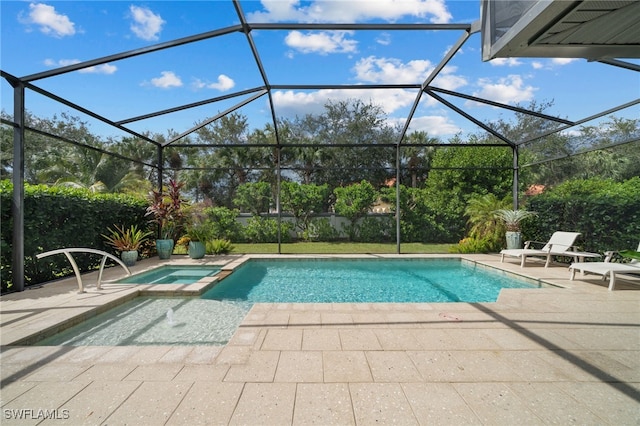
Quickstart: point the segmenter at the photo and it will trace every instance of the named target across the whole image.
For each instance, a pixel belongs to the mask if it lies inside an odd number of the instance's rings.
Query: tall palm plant
[[[496,210],[507,207],[511,202],[507,199],[500,199],[493,194],[478,194],[469,199],[465,210],[468,220],[469,229],[468,234],[470,238],[479,241],[483,241],[484,251],[494,251],[501,248],[505,229],[503,222],[494,214]]]

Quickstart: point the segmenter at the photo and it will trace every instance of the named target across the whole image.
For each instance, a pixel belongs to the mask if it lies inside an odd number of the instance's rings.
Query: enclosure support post
[[[396,206],[396,236],[397,246],[396,248],[397,254],[401,254],[401,231],[400,218],[401,214],[400,199],[400,144],[397,144],[396,147]]]
[[[282,220],[281,209],[281,199],[280,195],[281,189],[281,170],[280,166],[281,156],[281,148],[279,145],[276,149],[276,162],[277,160],[276,169],[276,205],[278,228],[277,234],[278,244],[278,254],[282,254],[281,249]]]
[[[512,149],[513,153],[513,187],[512,191],[513,201],[513,210],[517,210],[519,206],[518,194],[518,190],[519,182],[518,184],[519,174],[519,156],[518,145],[514,145]]]
[[[13,220],[12,257],[12,274],[13,286],[16,291],[23,291],[25,284],[24,245],[24,176],[25,172],[24,155],[25,97],[25,87],[23,83],[19,81],[10,81],[14,89],[14,122],[16,123],[13,134],[13,184],[12,203],[11,207]]]
[[[163,190],[163,176],[164,170],[163,163],[164,165],[163,154],[163,149],[164,149],[163,145],[158,145],[157,148],[157,189],[161,194]],[[157,238],[160,239],[162,238],[162,233],[161,224],[160,222],[157,231]]]

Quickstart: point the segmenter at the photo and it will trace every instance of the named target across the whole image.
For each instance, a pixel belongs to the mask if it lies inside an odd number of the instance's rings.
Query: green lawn
[[[340,242],[298,242],[294,243],[281,243],[281,254],[361,254],[368,253],[393,254],[397,252],[397,247],[395,243],[362,243]],[[449,253],[449,248],[454,244],[434,244],[412,243],[403,243],[401,246],[401,253],[406,254],[422,254]],[[258,254],[278,254],[278,245],[275,243],[255,244],[239,243],[233,243],[234,249],[231,253],[238,254],[243,254],[247,253]]]

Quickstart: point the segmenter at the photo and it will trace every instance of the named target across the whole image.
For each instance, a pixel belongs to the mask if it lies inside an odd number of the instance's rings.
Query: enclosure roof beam
[[[620,141],[610,144],[605,147],[599,146],[586,149],[575,152],[557,156],[539,161],[523,165],[520,167],[530,167],[547,163],[553,161],[577,156],[591,152],[612,148],[619,146],[624,145],[631,143],[640,141],[640,137],[633,136],[626,140]]]
[[[370,147],[393,148],[397,147],[397,143],[365,143],[356,145],[347,143],[315,144],[311,143],[286,143],[279,146],[284,149],[289,148],[357,148]],[[233,143],[229,144],[223,143],[203,144],[197,143],[195,144],[172,144],[173,147],[188,148],[257,148],[268,147],[273,148],[277,145],[268,143],[259,143],[243,144]],[[484,147],[509,147],[502,143],[480,143],[458,144],[428,143],[412,143],[409,147],[432,147],[455,148]]]
[[[251,35],[251,28],[247,22],[239,0],[233,0],[234,7],[239,18],[245,34],[248,43],[264,84],[266,86],[268,93],[268,100],[275,134],[276,144],[279,145],[280,141],[278,127],[272,94],[268,78],[258,51],[252,36]]]
[[[231,33],[242,31],[242,27],[239,24],[234,26],[228,27],[195,35],[153,45],[138,49],[131,50],[66,66],[43,72],[21,77],[25,81],[33,81],[51,77],[86,68],[137,56],[199,41]]]
[[[398,140],[397,145],[400,146],[408,130],[409,126],[422,97],[424,91],[439,74],[446,65],[449,62],[471,35],[471,27],[465,29],[464,33],[449,50],[445,56],[433,70],[423,83],[422,83],[420,92],[417,95],[412,106]]]
[[[263,87],[257,87],[254,88],[229,94],[192,103],[191,103],[176,107],[162,110],[147,114],[118,121],[115,123],[119,125],[151,118],[200,106],[245,95],[266,89]]]
[[[0,70],[0,76],[6,80],[12,87],[16,87],[17,85],[21,83],[21,79],[9,73],[2,70]]]
[[[621,110],[635,105],[640,104],[640,98],[634,100],[610,109],[606,110],[594,115],[576,121],[569,125],[562,126],[531,137],[519,142],[518,145],[521,145],[544,137],[553,134],[558,133],[569,128],[585,123],[590,121],[616,112]]]
[[[268,90],[264,90],[251,97],[246,99],[239,103],[221,112],[186,131],[166,142],[161,146],[165,147],[186,136],[196,131],[218,119],[230,113],[255,100],[266,94]]]
[[[472,24],[457,23],[453,24],[428,24],[424,23],[408,24],[399,24],[393,23],[389,24],[381,23],[366,24],[348,23],[248,23],[247,25],[253,30],[333,30],[338,31],[361,30],[423,30],[447,30],[468,31],[472,31]]]
[[[440,102],[453,110],[475,124],[496,137],[506,143],[513,148],[516,144],[511,141],[504,136],[493,129],[484,123],[478,120],[451,103],[427,89],[425,92]]]
[[[615,66],[634,71],[640,72],[640,65],[625,61],[624,61],[617,59],[610,58],[606,59],[602,59],[597,62],[599,62],[610,65]]]
[[[25,125],[24,129],[50,138],[55,139],[83,148],[87,149],[127,161],[149,167],[154,168],[158,167],[154,164],[151,164],[135,159],[116,153],[111,152],[107,150],[70,139],[62,136],[57,135],[41,130],[31,127]],[[5,123],[4,118],[1,122]]]
[[[280,90],[315,90],[338,89],[415,89],[419,89],[423,86],[418,83],[411,83],[409,84],[332,84],[297,85],[275,84],[270,86],[271,89]]]
[[[83,113],[89,116],[105,123],[134,136],[158,146],[160,144],[148,137],[120,125],[87,109],[47,91],[32,84],[27,82],[24,86],[38,93]]]
[[[564,119],[533,111],[527,110],[522,108],[485,99],[453,91],[430,86],[429,90],[469,100],[476,102],[482,103],[496,107],[513,111],[529,115],[548,120],[558,122],[569,125],[574,125],[574,122]]]

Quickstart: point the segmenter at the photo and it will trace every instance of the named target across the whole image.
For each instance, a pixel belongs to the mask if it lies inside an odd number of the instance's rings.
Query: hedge
[[[586,251],[603,253],[608,250],[636,249],[640,240],[640,177],[635,177],[624,182],[596,179],[568,181],[528,200],[527,209],[538,212],[538,220],[529,221],[523,231],[528,238],[537,241],[547,241],[553,232],[559,230],[580,232],[581,235],[577,241],[578,245]]]
[[[25,184],[24,213],[25,286],[49,281],[72,273],[71,266],[64,255],[53,256],[38,260],[36,254],[55,249],[69,247],[87,247],[102,250],[116,254],[112,248],[106,244],[101,235],[116,224],[127,226],[134,224],[142,228],[147,228],[147,220],[144,216],[148,202],[143,198],[120,194],[96,194],[84,189]],[[1,248],[0,273],[2,292],[10,291],[13,282],[12,259],[13,223],[11,210],[13,185],[10,181],[4,180],[0,182],[0,228]],[[98,267],[101,257],[94,255],[73,255],[81,271],[87,271]]]

